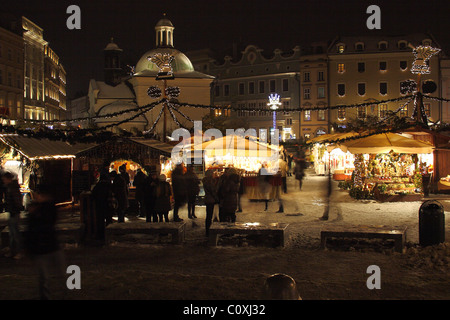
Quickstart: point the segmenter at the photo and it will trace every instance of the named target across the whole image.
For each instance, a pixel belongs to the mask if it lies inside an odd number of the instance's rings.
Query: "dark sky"
[[[270,53],[276,48],[288,50],[304,42],[330,39],[339,34],[353,35],[381,33],[391,35],[419,32],[431,32],[446,50],[450,49],[450,0],[442,0],[399,0],[380,1],[370,0],[327,1],[321,0],[179,0],[127,0],[42,0],[18,1],[3,0],[0,10],[25,16],[44,29],[44,37],[59,56],[68,74],[68,97],[72,97],[78,90],[87,91],[89,78],[102,79],[103,50],[111,36],[124,51],[124,57],[134,65],[146,51],[154,48],[155,42],[154,26],[165,12],[175,26],[174,37],[174,46],[182,52],[206,48],[210,48],[218,52],[225,52],[232,48],[233,42],[240,42],[245,45],[254,44]],[[81,30],[68,30],[65,22],[69,16],[66,12],[67,6],[77,4],[81,10]],[[367,29],[366,21],[369,16],[366,12],[367,7],[374,4],[381,8],[381,31]]]

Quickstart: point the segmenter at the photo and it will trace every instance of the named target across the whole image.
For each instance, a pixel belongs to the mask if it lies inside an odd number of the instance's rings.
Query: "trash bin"
[[[422,246],[427,246],[442,243],[445,241],[445,220],[444,209],[441,203],[435,200],[429,200],[424,202],[421,206],[419,210],[419,244]]]

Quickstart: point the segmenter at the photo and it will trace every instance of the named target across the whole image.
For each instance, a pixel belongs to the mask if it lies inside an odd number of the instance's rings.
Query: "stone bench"
[[[289,224],[285,223],[278,223],[262,224],[257,222],[255,223],[234,223],[213,223],[209,230],[209,245],[217,246],[219,235],[232,235],[236,234],[257,235],[272,235],[276,240],[278,246],[284,246],[288,235],[287,234],[286,230]]]
[[[374,226],[359,225],[355,226],[327,226],[321,230],[321,244],[322,248],[326,248],[326,242],[328,238],[364,238],[371,239],[375,238],[384,239],[391,239],[395,241],[395,251],[402,253],[406,240],[406,231],[407,227]]]
[[[65,239],[69,238],[79,243],[80,241],[82,227],[80,223],[61,223],[55,225],[56,232],[59,238],[65,237]],[[7,225],[1,232],[1,241],[2,247],[9,247],[9,228]],[[26,224],[19,224],[19,230],[23,236],[26,229]]]
[[[164,234],[171,234],[172,239],[172,243],[176,244],[180,244],[185,241],[185,236],[186,222],[159,222],[155,223],[140,221],[135,222],[114,223],[107,226],[105,231],[108,243],[114,236],[121,236],[131,234],[155,234],[159,235]]]

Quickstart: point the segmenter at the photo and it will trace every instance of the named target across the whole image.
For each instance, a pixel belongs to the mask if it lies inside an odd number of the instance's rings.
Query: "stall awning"
[[[344,153],[348,151],[353,154],[370,154],[387,153],[391,151],[398,153],[421,154],[433,153],[433,146],[427,143],[413,139],[394,133],[383,133],[345,142],[327,147],[328,151],[330,151],[335,148],[340,148]]]
[[[57,159],[68,158],[74,158],[77,153],[92,147],[93,144],[78,143],[73,145],[62,141],[55,141],[44,138],[41,139],[22,136],[14,134],[0,134],[0,142],[9,147],[13,148],[22,155],[31,160]]]

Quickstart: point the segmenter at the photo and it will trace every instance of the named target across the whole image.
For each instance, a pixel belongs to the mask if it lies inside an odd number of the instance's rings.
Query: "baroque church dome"
[[[137,75],[155,75],[159,70],[157,66],[152,62],[147,59],[156,54],[160,53],[162,54],[167,53],[175,57],[171,64],[174,73],[194,72],[194,68],[191,62],[187,56],[173,47],[173,33],[174,27],[171,21],[165,17],[159,20],[155,27],[156,35],[156,48],[148,51],[141,57],[136,66],[135,73]]]

